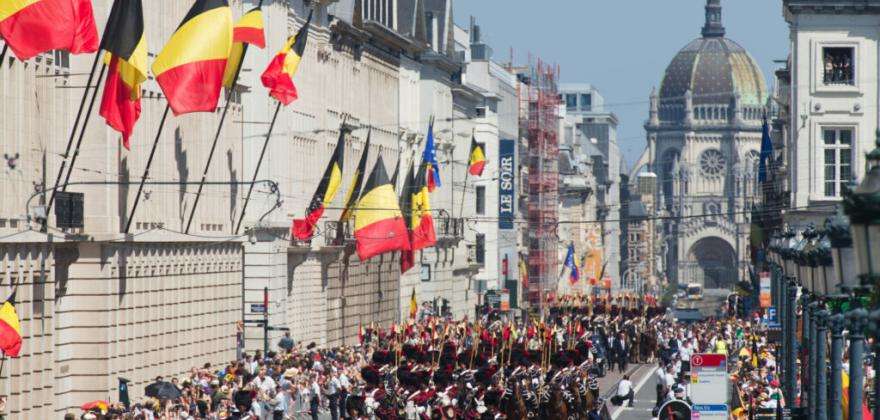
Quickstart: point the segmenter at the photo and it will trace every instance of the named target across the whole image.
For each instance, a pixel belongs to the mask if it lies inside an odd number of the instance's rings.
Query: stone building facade
[[[657,204],[660,214],[670,219],[663,225],[662,237],[667,275],[671,281],[702,284],[707,288],[728,288],[744,276],[748,258],[749,204],[756,191],[757,167],[760,153],[761,123],[767,96],[766,84],[760,68],[742,47],[725,37],[720,0],[707,0],[705,25],[701,36],[684,47],[672,60],[664,75],[659,93],[652,93],[649,119],[646,125],[650,171],[658,175],[659,183]]]
[[[878,50],[880,35],[877,24],[880,13],[880,1],[814,0],[784,0],[783,14],[791,29],[791,48],[789,65],[779,73],[787,88],[779,94],[788,96],[782,101],[777,138],[784,143],[778,175],[787,177],[790,207],[783,218],[793,230],[801,231],[810,223],[822,224],[826,218],[835,212],[836,205],[841,201],[843,186],[864,176],[866,166],[865,154],[873,149],[878,125]]]
[[[267,49],[250,48],[223,130],[190,231],[184,233],[223,105],[222,99],[216,112],[169,117],[159,141],[151,172],[128,235],[123,233],[165,103],[153,79],[143,85],[142,113],[128,151],[122,148],[118,134],[107,128],[96,114],[92,116],[67,190],[85,193],[84,227],[61,230],[51,213],[44,233],[38,219],[53,187],[93,57],[49,53],[23,63],[7,56],[0,71],[0,154],[10,155],[0,168],[0,295],[15,291],[24,340],[21,358],[6,361],[0,394],[9,395],[9,418],[55,418],[85,402],[117,395],[117,377],[129,378],[132,398],[140,398],[144,386],[158,375],[175,376],[203,363],[222,364],[244,351],[263,349],[262,329],[251,322],[264,318],[258,309],[268,289],[269,325],[290,328],[294,340],[321,345],[354,344],[359,325],[398,322],[404,318],[413,287],[420,301],[446,302],[450,314],[459,317],[471,312],[478,299],[471,280],[476,271],[468,257],[473,233],[467,233],[464,219],[473,217],[473,196],[462,182],[470,141],[486,92],[462,82],[462,64],[453,47],[452,0],[346,0],[328,3],[298,0],[264,5]],[[371,129],[370,169],[380,153],[390,173],[400,164],[399,185],[411,160],[420,156],[430,116],[434,117],[443,185],[432,197],[439,247],[416,254],[417,267],[401,277],[398,256],[390,254],[361,263],[353,253],[352,227],[338,222],[342,201]],[[286,38],[302,26],[310,6],[316,9],[303,62],[295,79],[301,99],[282,109],[256,180],[273,180],[256,184],[241,230],[235,231],[274,107],[258,77]],[[342,120],[353,130],[346,137],[344,179],[341,191],[320,222],[317,236],[307,243],[290,240],[290,218],[302,217],[334,146]],[[150,54],[157,54],[186,12],[190,4],[167,3],[144,8]],[[111,1],[94,1],[98,29],[103,29]],[[233,14],[237,17],[257,3],[233,1]],[[273,350],[282,331],[272,331],[268,339]],[[427,264],[430,282],[421,278]]]

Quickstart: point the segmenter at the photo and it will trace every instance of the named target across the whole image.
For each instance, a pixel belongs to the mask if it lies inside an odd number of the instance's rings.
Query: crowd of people
[[[100,419],[314,419],[503,419],[598,419],[605,403],[600,394],[599,378],[612,367],[625,372],[628,363],[642,363],[655,358],[656,326],[663,325],[664,309],[635,302],[607,305],[578,298],[563,300],[542,319],[516,321],[496,316],[456,321],[432,317],[385,327],[363,327],[357,346],[321,349],[313,344],[302,346],[286,336],[279,344],[276,352],[250,354],[222,366],[203,365],[178,378],[156,378],[151,396],[124,404],[92,405],[82,417]]]

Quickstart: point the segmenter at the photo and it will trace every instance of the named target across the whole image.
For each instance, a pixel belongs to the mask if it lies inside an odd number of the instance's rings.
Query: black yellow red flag
[[[282,49],[278,52],[262,75],[261,80],[263,85],[270,90],[270,95],[286,106],[298,98],[297,88],[293,82],[293,78],[304,55],[312,16],[310,11],[306,22],[295,35],[289,38]]]
[[[6,355],[12,357],[18,357],[22,344],[22,339],[20,321],[15,308],[15,290],[10,297],[0,306],[0,350]]]
[[[353,215],[355,208],[360,197],[363,181],[367,167],[367,161],[371,138],[371,131],[368,133],[364,148],[359,161],[345,200],[345,204],[339,221],[345,222],[349,221]]]
[[[436,244],[436,237],[433,220],[431,212],[429,187],[428,182],[429,164],[425,161],[417,172],[411,192],[411,201],[410,199],[411,211],[409,225],[412,232],[412,247],[413,251],[419,250],[432,246]]]
[[[307,241],[312,238],[318,221],[324,213],[325,209],[334,199],[338,191],[342,181],[342,170],[344,162],[344,142],[346,131],[344,127],[340,127],[340,132],[335,149],[306,212],[306,217],[302,219],[294,219],[292,229],[292,235],[296,238],[302,241]]]
[[[123,146],[130,150],[130,138],[141,112],[141,85],[147,78],[147,43],[144,28],[142,0],[116,0],[113,5],[103,37],[101,48],[107,52],[105,59],[109,65],[109,73],[106,80],[99,113],[106,121],[108,125],[122,134]]]
[[[194,112],[211,112],[215,110],[218,103],[227,61],[231,51],[233,35],[232,14],[227,0],[196,0],[178,28],[156,58],[152,66],[152,70],[175,115],[179,115]]]
[[[257,7],[245,13],[234,26],[233,31],[233,45],[231,49],[224,75],[223,84],[227,89],[231,89],[235,78],[242,63],[246,43],[261,48],[265,48],[265,42],[263,16],[261,9]]]
[[[399,202],[402,213],[407,225],[407,229],[410,241],[412,244],[412,232],[410,228],[410,223],[412,211],[412,190],[414,183],[414,166],[412,162],[406,175],[405,174],[404,184],[402,188]],[[414,266],[414,251],[411,249],[401,251],[400,260],[400,272],[405,273]]]
[[[91,0],[1,0],[0,5],[0,35],[16,56],[23,61],[31,58],[41,53],[53,50],[64,50],[74,54],[96,52],[100,46],[92,8]]]
[[[476,139],[472,137],[469,161],[469,174],[476,176],[481,176],[484,170],[486,163],[485,145],[476,142]]]
[[[398,204],[398,199],[391,184],[381,156],[379,156],[372,172],[366,183],[355,213],[355,231],[356,247],[359,258],[363,261],[386,252],[409,250],[410,246],[406,225]]]

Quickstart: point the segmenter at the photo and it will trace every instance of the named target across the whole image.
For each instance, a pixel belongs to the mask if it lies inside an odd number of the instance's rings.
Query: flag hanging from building
[[[147,78],[147,44],[144,28],[142,0],[115,0],[102,39],[101,48],[107,52],[105,60],[109,65],[109,71],[105,84],[99,113],[113,129],[121,133],[124,147],[130,150],[130,139],[141,112],[141,85]]]
[[[772,140],[770,136],[768,123],[766,117],[763,119],[762,134],[762,138],[760,154],[760,159],[758,171],[758,182],[762,183],[767,181],[767,175],[769,162],[772,160],[773,152],[773,147]]]
[[[361,261],[365,261],[374,256],[388,252],[410,250],[410,244],[405,223],[398,204],[398,200],[390,181],[380,155],[367,181],[355,212],[355,235],[357,252]]]
[[[22,339],[20,325],[20,321],[15,308],[15,299],[16,291],[15,290],[0,307],[0,350],[7,356],[14,357],[18,357],[22,344]]]
[[[426,144],[422,157],[422,161],[426,164],[424,168],[420,168],[420,170],[427,170],[427,184],[429,192],[433,192],[436,188],[441,186],[438,163],[436,159],[436,153],[435,142],[433,132],[433,120],[429,125]]]
[[[410,203],[412,211],[410,216],[409,225],[411,233],[412,250],[417,251],[432,246],[436,244],[436,237],[430,204],[429,184],[427,180],[429,170],[424,166],[430,166],[426,162],[421,169],[417,171],[411,191],[411,198]]]
[[[412,190],[414,182],[414,166],[411,161],[409,169],[405,177],[403,186],[401,192],[399,202],[403,217],[407,225],[407,230],[410,242],[412,244],[412,233],[410,224],[412,212]],[[406,250],[401,250],[400,263],[401,273],[405,273],[414,266],[414,252],[411,248]]]
[[[270,95],[286,106],[298,98],[298,93],[293,78],[304,55],[312,14],[311,10],[305,24],[293,37],[289,37],[284,47],[279,51],[261,76],[262,84],[270,90]]]
[[[575,261],[575,252],[574,245],[573,243],[569,245],[566,258],[565,259],[564,265],[569,271],[569,280],[572,285],[576,284],[579,279],[579,271],[577,265]]]
[[[0,5],[0,35],[19,60],[25,61],[41,53],[53,50],[64,50],[74,54],[96,52],[100,46],[92,7],[91,0],[1,0]]]
[[[174,114],[178,115],[195,112],[213,112],[216,108],[219,98],[226,66],[232,44],[232,14],[227,0],[196,0],[178,28],[156,58],[152,66],[152,70]]]
[[[293,236],[302,241],[308,241],[313,237],[315,228],[325,209],[334,200],[342,181],[342,172],[344,165],[344,148],[346,131],[344,125],[339,128],[339,135],[335,149],[321,179],[308,208],[304,219],[294,219],[292,231]]]
[[[469,160],[469,174],[476,176],[482,176],[486,164],[485,145],[476,142],[476,140],[473,136],[472,139]]]
[[[371,129],[368,133],[364,148],[357,166],[344,203],[345,203],[340,219],[340,221],[345,222],[349,221],[353,215],[357,202],[360,197],[361,190],[366,169],[367,161],[371,138]]]
[[[418,303],[416,297],[416,292],[414,287],[413,287],[411,295],[411,297],[409,305],[409,317],[412,319],[416,319],[418,311]]]
[[[231,89],[243,60],[245,44],[253,45],[261,49],[265,48],[265,42],[263,18],[261,9],[257,7],[244,14],[235,25],[233,29],[233,42],[227,62],[223,80],[223,86],[228,89]]]

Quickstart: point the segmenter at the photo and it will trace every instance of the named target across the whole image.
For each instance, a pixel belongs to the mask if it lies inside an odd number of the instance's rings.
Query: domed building
[[[676,54],[666,70],[659,91],[651,92],[649,121],[645,124],[648,147],[644,158],[650,171],[658,175],[659,183],[657,202],[664,219],[661,239],[665,258],[663,266],[668,279],[681,283],[700,283],[706,288],[727,288],[743,278],[749,253],[749,204],[756,191],[757,168],[760,148],[762,119],[768,93],[763,74],[753,58],[737,43],[725,37],[720,0],[707,0],[705,25],[701,36],[688,44]]]

